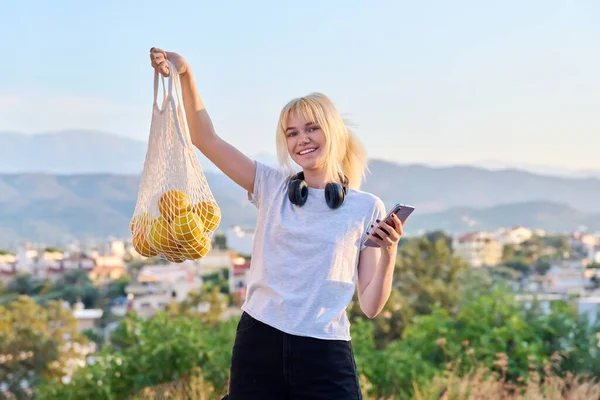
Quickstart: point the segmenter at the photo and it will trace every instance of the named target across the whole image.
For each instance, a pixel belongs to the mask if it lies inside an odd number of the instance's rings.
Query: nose
[[[305,133],[303,134],[302,135],[300,141],[302,143],[307,143],[309,142],[309,138],[307,134]]]

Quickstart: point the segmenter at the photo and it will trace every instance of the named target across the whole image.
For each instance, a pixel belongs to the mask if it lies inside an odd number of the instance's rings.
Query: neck
[[[303,171],[306,184],[311,188],[318,189],[324,189],[326,185],[326,175],[324,170],[305,170]]]

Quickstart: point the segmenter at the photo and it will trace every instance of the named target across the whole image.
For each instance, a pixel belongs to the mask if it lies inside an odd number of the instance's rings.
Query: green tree
[[[222,233],[217,233],[214,238],[213,241],[213,247],[216,249],[220,249],[225,250],[228,248],[227,245],[226,235]]]
[[[230,301],[228,296],[223,294],[218,286],[213,286],[204,284],[200,291],[194,291],[189,294],[187,299],[179,303],[171,303],[169,306],[169,312],[176,315],[186,315],[194,317],[206,324],[214,325],[221,321],[223,314],[227,307]],[[199,311],[199,306],[204,304],[208,305],[208,311]]]
[[[43,304],[49,301],[61,299],[72,304],[78,301],[82,302],[86,308],[91,308],[99,306],[99,302],[101,298],[101,294],[99,288],[95,286],[89,278],[87,271],[81,270],[75,270],[64,274],[52,287],[49,292],[41,296],[37,297],[38,301]]]
[[[456,305],[460,296],[459,287],[461,274],[469,269],[469,265],[459,257],[453,256],[445,241],[439,240],[432,242],[426,239],[420,239],[402,248],[400,252],[397,264],[395,280],[395,286],[406,300],[410,308],[414,308],[414,313],[418,315],[428,314],[437,303],[444,309],[451,309]]]
[[[28,398],[28,394],[20,383],[24,381],[33,387],[45,379],[59,379],[69,372],[69,363],[84,359],[83,346],[87,343],[87,339],[80,335],[77,330],[76,322],[69,309],[65,309],[59,302],[50,302],[46,307],[42,307],[35,303],[33,299],[27,296],[20,296],[17,300],[11,303],[6,307],[0,306],[0,384],[7,385],[9,392],[13,393],[17,398]]]
[[[72,271],[66,272],[57,282],[56,286],[68,286],[70,285],[81,286],[91,282],[87,271],[82,269],[77,269]]]
[[[95,329],[87,329],[82,332],[82,336],[83,335],[86,337],[91,341],[95,343],[100,347],[104,344],[104,338],[100,331]]]
[[[430,313],[433,307],[439,304],[442,308],[451,309],[455,307],[460,297],[460,275],[469,269],[469,265],[462,259],[453,255],[445,238],[441,237],[432,242],[425,237],[410,239],[400,248],[394,273],[393,289],[389,299],[381,313],[373,321],[375,328],[374,335],[376,346],[380,348],[393,341],[401,338],[404,330],[416,315],[422,315]],[[356,298],[350,308],[351,319],[356,320],[364,318]]]
[[[443,240],[448,248],[452,251],[453,237],[440,230],[436,231],[429,232],[424,235],[424,236],[427,240],[433,243],[439,240]]]
[[[512,259],[523,259],[525,263],[530,264],[534,262],[541,255],[544,245],[540,236],[534,235],[531,238],[515,247]]]
[[[541,243],[545,246],[551,247],[555,250],[556,258],[562,259],[563,255],[567,255],[571,250],[570,244],[568,239],[566,235],[549,235],[540,238]]]
[[[522,257],[516,257],[506,261],[502,263],[503,265],[514,270],[519,272],[524,275],[528,275],[531,271],[531,266],[529,262],[526,258]]]
[[[103,294],[104,297],[111,300],[117,298],[126,296],[125,288],[131,281],[131,277],[127,276],[114,281],[110,282],[106,290]]]
[[[600,324],[592,325],[578,317],[575,308],[564,302],[555,303],[548,314],[536,305],[527,308],[515,299],[514,294],[503,288],[494,288],[490,293],[481,292],[462,301],[454,312],[436,304],[428,315],[417,315],[406,328],[402,340],[393,341],[382,349],[376,349],[372,327],[365,329],[365,322],[355,325],[353,334],[356,338],[357,363],[361,372],[370,385],[369,395],[375,398],[410,398],[414,385],[426,386],[432,377],[453,364],[460,377],[480,365],[497,372],[507,380],[515,384],[528,382],[531,370],[543,375],[547,372],[542,366],[559,355],[563,360],[557,373],[564,376],[568,372],[600,376],[600,351],[597,334],[600,330]]]
[[[511,259],[515,257],[515,248],[514,246],[509,244],[505,244],[503,247],[502,256],[502,260],[507,260]]]
[[[545,275],[551,267],[552,266],[552,262],[551,257],[545,256],[541,256],[541,257],[537,259],[533,265],[533,270],[534,268],[535,272],[541,275]]]
[[[30,274],[19,274],[8,284],[8,291],[17,293],[21,295],[33,295],[39,292],[39,284],[35,283]]]
[[[494,273],[497,267],[485,267],[474,268],[468,268],[459,275],[458,280],[459,304],[475,300],[475,299],[488,294],[492,292],[495,287],[506,287],[507,281],[508,280]]]
[[[207,274],[202,277],[205,285],[210,289],[215,286],[218,287],[221,292],[225,294],[229,292],[229,268],[223,268],[218,271],[213,273]]]
[[[77,399],[84,398],[120,399],[129,397],[146,387],[181,379],[185,381],[199,368],[205,377],[223,395],[226,388],[231,349],[235,335],[236,321],[232,320],[213,326],[204,323],[197,318],[186,315],[175,315],[162,311],[149,320],[130,314],[122,320],[111,338],[111,344],[106,346],[95,358],[95,362],[76,371],[68,385],[56,380],[50,380],[39,387],[36,393],[39,398]]]

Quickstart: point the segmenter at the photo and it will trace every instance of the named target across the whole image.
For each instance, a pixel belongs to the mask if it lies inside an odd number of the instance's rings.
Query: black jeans
[[[244,311],[239,322],[232,354],[229,394],[224,398],[230,400],[277,400],[281,399],[298,400],[318,400],[322,399],[343,400],[362,400],[352,347],[350,341],[336,340],[326,340],[286,334],[253,318]]]

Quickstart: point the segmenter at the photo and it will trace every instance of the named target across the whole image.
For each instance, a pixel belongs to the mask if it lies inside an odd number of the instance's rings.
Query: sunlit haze
[[[198,84],[219,133],[248,154],[275,153],[274,130],[279,109],[291,98],[314,91],[326,93],[355,125],[371,156],[400,162],[447,163],[475,163],[485,160],[517,165],[526,163],[580,169],[600,168],[598,133],[600,129],[600,1],[409,2],[405,1],[369,2],[356,1],[250,2],[207,2],[182,0],[175,2],[150,1],[60,2],[29,1],[4,3],[0,34],[5,60],[0,65],[0,131],[34,133],[72,129],[93,129],[146,141],[149,127],[153,76],[147,52],[153,45],[182,53],[192,65]]]

